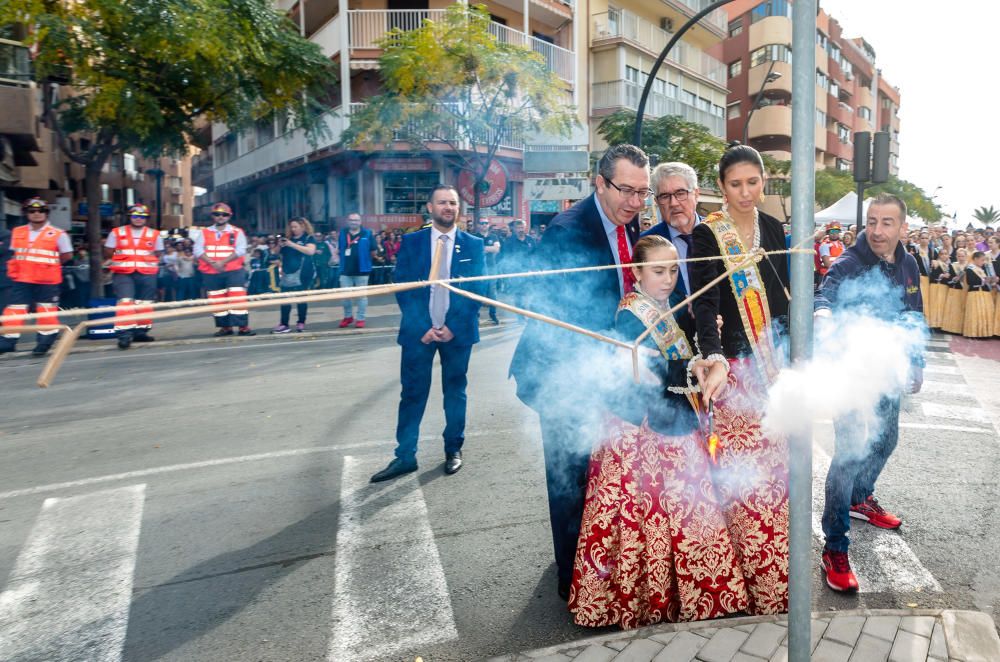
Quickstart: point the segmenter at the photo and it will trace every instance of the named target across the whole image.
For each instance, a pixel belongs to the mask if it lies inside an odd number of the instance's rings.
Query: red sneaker
[[[900,518],[882,508],[873,496],[869,496],[866,501],[860,504],[851,505],[849,513],[851,517],[865,521],[877,527],[887,529],[898,529],[902,522]]]
[[[856,592],[859,588],[856,576],[851,569],[848,554],[844,552],[840,552],[824,549],[822,556],[822,565],[828,586],[837,592]]]
[[[347,317],[343,319],[342,319],[339,325],[339,328],[345,328],[349,326],[354,320],[354,318],[352,317]]]
[[[355,322],[355,327],[359,329],[365,328],[365,320],[359,320]]]

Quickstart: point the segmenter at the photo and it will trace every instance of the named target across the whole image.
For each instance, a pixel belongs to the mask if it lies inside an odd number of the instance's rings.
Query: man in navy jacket
[[[902,524],[900,519],[880,506],[873,494],[875,483],[898,441],[900,393],[884,394],[876,407],[877,429],[865,431],[865,423],[852,414],[835,418],[835,451],[827,477],[822,525],[826,540],[822,560],[827,583],[834,590],[851,593],[859,588],[848,558],[848,534],[852,517],[881,528],[896,529]],[[860,306],[869,314],[893,320],[910,317],[912,322],[923,324],[918,264],[902,245],[905,234],[907,212],[905,202],[892,194],[881,194],[870,202],[865,228],[853,246],[845,250],[831,266],[816,295],[814,307],[817,322],[831,315],[833,309]],[[869,286],[861,293],[850,287],[852,299],[846,301],[844,284],[863,277],[870,277],[879,272],[889,284],[893,295],[886,298],[884,288]],[[910,393],[918,393],[922,384],[923,357],[918,354],[912,357]]]
[[[386,468],[371,477],[372,483],[388,480],[417,470],[416,452],[420,425],[430,391],[434,354],[440,354],[445,418],[445,472],[452,475],[461,468],[466,414],[466,377],[472,346],[479,341],[479,303],[437,285],[397,293],[396,297],[402,313],[397,341],[401,346],[401,397],[398,412],[395,457]],[[484,272],[484,245],[482,240],[458,229],[459,203],[456,188],[440,184],[432,192],[427,208],[432,218],[431,227],[403,236],[396,263],[395,280],[400,283],[429,279],[434,250],[443,250],[437,279],[481,276]],[[477,281],[461,287],[478,294],[483,294],[483,281]]]

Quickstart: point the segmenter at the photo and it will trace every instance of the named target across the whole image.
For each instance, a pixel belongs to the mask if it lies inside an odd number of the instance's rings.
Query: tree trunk
[[[102,271],[103,257],[102,235],[100,206],[101,202],[100,176],[103,164],[95,161],[87,164],[85,168],[85,192],[88,205],[87,238],[90,266],[91,297],[97,298],[104,296],[103,275]]]

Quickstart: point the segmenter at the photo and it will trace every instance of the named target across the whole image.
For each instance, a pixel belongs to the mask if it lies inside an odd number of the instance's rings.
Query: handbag
[[[289,273],[285,272],[282,273],[279,280],[279,286],[282,288],[294,288],[303,286],[302,285],[301,275],[305,262],[304,258],[300,263],[300,267],[297,271]]]

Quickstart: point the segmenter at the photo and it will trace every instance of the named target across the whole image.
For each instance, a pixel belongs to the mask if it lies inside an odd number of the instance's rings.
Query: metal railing
[[[515,135],[509,128],[501,129],[498,137],[496,128],[489,128],[473,137],[478,147],[491,144],[495,139],[499,139],[498,145],[505,148],[520,150],[524,150],[524,141],[523,136]],[[446,128],[450,127],[448,139],[460,149],[467,149],[471,147],[470,142],[459,127],[459,119],[455,117],[444,124]],[[405,140],[407,133],[417,136],[426,137],[429,142],[435,142],[432,136],[420,126],[419,120],[412,120],[405,129],[394,132],[394,140]],[[442,115],[455,111],[461,115],[461,106],[456,103],[443,104],[442,105]],[[352,114],[365,107],[366,103],[351,103],[350,108]]]
[[[0,84],[7,85],[28,86],[32,79],[32,70],[29,49],[18,42],[0,38]]]
[[[648,97],[645,112],[648,116],[657,117],[668,115],[676,115],[686,120],[704,125],[715,135],[721,138],[726,136],[725,119],[677,99],[653,91]],[[593,83],[592,88],[592,105],[594,109],[609,109],[620,108],[637,109],[643,87],[630,81],[618,80],[609,82]]]
[[[713,11],[703,18],[702,22],[713,28],[720,33],[725,34],[728,29],[728,16],[724,9],[719,8]],[[680,4],[685,6],[689,9],[692,16],[712,4],[716,0],[669,0],[675,4]]]
[[[593,32],[593,41],[611,38],[622,38],[634,43],[638,47],[657,57],[672,37],[672,33],[666,32],[650,22],[628,11],[616,8],[593,16],[594,25]],[[679,41],[668,54],[667,60],[721,85],[725,85],[725,67],[723,63],[684,41]]]
[[[422,26],[425,20],[441,20],[446,13],[442,8],[431,10],[349,10],[350,22],[349,21],[350,49],[379,49],[378,42],[384,38],[387,32],[395,28],[406,31],[416,29]],[[549,70],[570,83],[575,80],[575,57],[574,52],[492,21],[489,25],[489,31],[499,42],[529,48],[541,55]]]

